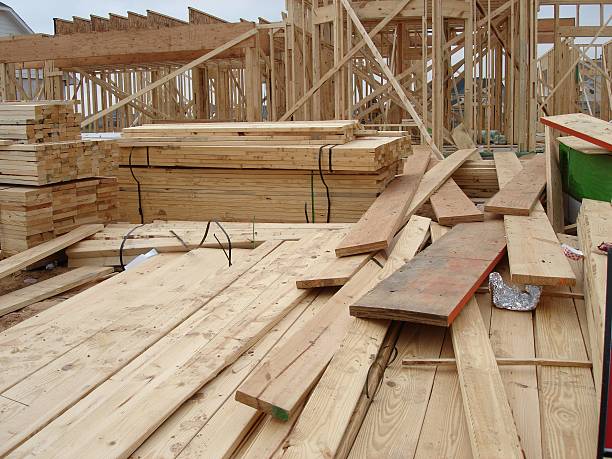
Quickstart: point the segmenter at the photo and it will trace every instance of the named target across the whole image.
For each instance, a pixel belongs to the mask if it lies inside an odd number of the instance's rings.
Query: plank
[[[26,333],[20,333],[26,343],[32,339],[28,332],[34,331],[46,345],[47,352],[35,355],[34,363],[45,365],[29,372],[26,377],[18,380],[1,392],[4,396],[21,402],[18,410],[0,409],[0,454],[7,452],[47,425],[60,414],[80,400],[195,313],[205,308],[218,294],[235,285],[231,291],[237,296],[242,288],[241,302],[252,301],[265,283],[279,277],[269,267],[274,264],[280,269],[288,269],[283,259],[278,259],[286,250],[269,253],[276,245],[255,250],[253,256],[235,264],[231,269],[223,268],[204,254],[190,253],[145,276],[139,275],[131,282],[115,288],[117,295],[110,289],[102,296],[108,301],[102,304],[105,308],[83,307],[83,298],[89,297],[88,290],[55,308],[71,303],[79,305],[85,312],[76,329],[62,342],[53,341],[55,334],[68,328],[57,319],[47,328],[40,331],[26,323]],[[210,305],[209,318],[212,323],[215,311],[224,307],[224,300],[218,300]],[[231,321],[231,314],[225,313],[222,320]],[[139,278],[145,277],[145,281],[139,285]],[[204,286],[197,281],[206,278]],[[23,355],[32,350],[25,347]],[[239,308],[240,304],[234,301],[233,306]],[[165,314],[158,313],[164,307]],[[127,302],[128,309],[122,309]]]
[[[584,199],[578,219],[578,233],[581,249],[585,255],[584,264],[584,290],[591,351],[593,362],[593,375],[596,381],[602,381],[602,358],[604,350],[605,310],[607,263],[607,257],[603,252],[599,252],[595,247],[604,242],[612,241],[612,207],[610,203]],[[601,396],[600,384],[596,384],[597,397]]]
[[[553,227],[556,232],[561,232],[565,226],[563,188],[560,163],[558,142],[554,137],[552,129],[546,125],[545,130],[545,145],[546,167],[546,191],[547,213]]]
[[[405,174],[395,178],[369,208],[353,227],[347,236],[336,249],[336,255],[340,257],[386,249],[401,226],[403,217],[413,198],[430,161],[431,151],[426,148],[419,149],[415,148],[414,154],[407,159],[405,166]]]
[[[585,114],[578,113],[576,114],[571,114],[542,117],[541,120],[542,124],[569,135],[574,136],[612,152],[612,128],[608,122]]]
[[[573,136],[566,136],[562,137],[558,137],[557,140],[558,142],[562,143],[572,149],[588,155],[609,155],[612,153],[608,149],[601,147],[597,146],[592,143]]]
[[[385,372],[383,381],[372,402],[350,452],[349,458],[380,457],[414,457],[429,401],[436,372],[436,367],[402,367],[402,360],[416,356],[423,357],[439,357],[441,350],[445,329],[432,326],[411,324],[403,327],[397,342],[398,356]]]
[[[174,457],[193,442],[201,448],[206,450],[206,442],[201,441],[207,435],[206,431],[219,430],[211,424],[226,425],[226,433],[221,435],[226,438],[225,445],[231,445],[236,442],[231,438],[239,429],[224,424],[222,407],[226,405],[237,405],[232,396],[240,383],[261,365],[262,360],[274,350],[282,346],[293,330],[298,329],[320,311],[331,297],[332,292],[312,292],[273,329],[269,332],[248,352],[242,355],[235,363],[224,370],[213,380],[202,388],[176,411],[132,454],[133,458],[156,457]],[[205,455],[223,454],[221,442],[214,442]],[[248,424],[250,417],[261,418],[261,413],[247,410],[242,412]]]
[[[500,221],[488,221],[479,223],[469,223],[458,225],[446,235],[418,255],[401,269],[351,306],[350,314],[357,317],[398,320],[444,326],[450,325],[489,273],[505,253],[506,244],[503,226]]]
[[[441,187],[469,158],[476,150],[474,149],[468,149],[466,150],[459,150],[447,157],[425,173],[408,209],[404,217],[404,222],[407,222],[412,215]]]
[[[526,163],[525,167],[492,198],[485,205],[485,211],[497,214],[527,216],[530,214],[546,185],[546,155],[538,155],[533,159]]]
[[[538,366],[537,371],[540,408],[542,427],[542,449],[543,457],[559,457],[588,458],[596,456],[599,400],[594,385],[592,372],[589,368],[544,366]],[[574,300],[556,297],[543,297],[535,312],[534,328],[536,352],[539,358],[569,360],[587,360],[587,355]]]
[[[447,226],[452,226],[461,223],[484,221],[484,213],[478,209],[472,200],[471,201],[451,177],[430,197],[430,200],[434,213],[439,224]]]
[[[314,265],[296,281],[296,286],[301,289],[331,287],[340,287],[344,285],[369,261],[373,254],[363,254],[344,257],[340,258],[336,257],[333,251],[330,251],[330,256],[322,259],[320,263]]]
[[[413,257],[427,239],[430,219],[414,216],[401,233],[382,271],[376,269],[372,261],[368,264],[331,299],[324,310],[300,331],[295,333],[283,348],[267,359],[259,370],[249,377],[236,393],[236,399],[241,402],[270,414],[282,420],[292,419],[341,343],[353,320],[347,313],[347,309],[350,304]]]
[[[101,278],[113,272],[112,268],[83,267],[70,271],[10,293],[0,296],[0,316],[7,314],[32,304],[49,298],[72,289],[79,286]]]
[[[564,285],[575,285],[576,277],[569,263],[562,250],[556,234],[541,204],[537,202],[529,216],[522,216],[504,215],[504,223],[508,247],[508,253],[511,277],[512,282],[521,284],[559,286]],[[508,180],[512,181],[511,176],[521,173],[521,163],[514,153],[494,153],[501,188],[504,182]]]
[[[0,261],[0,279],[21,270],[34,263],[54,254],[59,251],[94,234],[105,227],[99,224],[92,224],[90,225],[84,225],[66,234],[20,253],[4,260]]]
[[[494,354],[489,339],[488,331],[485,327],[476,299],[472,297],[452,324],[451,332],[464,408],[468,425],[473,456],[479,458],[522,458],[523,456],[517,430]]]
[[[91,456],[104,457],[129,455],[184,402],[226,367],[234,362],[270,330],[310,292],[295,288],[295,276],[311,264],[316,262],[322,248],[334,247],[340,239],[320,234],[293,245],[282,257],[291,267],[279,268],[273,279],[248,292],[250,297],[239,308],[233,295],[225,298],[226,308],[204,308],[195,313],[154,345],[50,424],[42,431],[16,449],[14,454],[30,454],[35,451],[44,455],[56,453],[66,456],[68,449],[73,457]],[[107,419],[104,424],[98,423],[101,418]],[[201,331],[194,334],[194,328]]]

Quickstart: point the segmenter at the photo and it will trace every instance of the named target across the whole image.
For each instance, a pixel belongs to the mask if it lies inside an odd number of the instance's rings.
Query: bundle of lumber
[[[403,136],[372,136],[361,131],[356,121],[323,121],[319,122],[177,124],[145,126],[125,129],[120,143],[119,193],[120,219],[135,222],[143,215],[146,222],[158,219],[287,222],[352,222],[357,220],[397,174],[400,157],[410,155],[409,140]]]
[[[118,151],[115,141],[106,141],[77,140],[73,141],[23,144],[17,143],[10,145],[0,145],[0,184],[44,185],[97,176],[114,176],[118,157]]]
[[[0,187],[0,244],[3,256],[17,253],[39,244],[87,223],[105,223],[115,220],[117,207],[117,180],[113,178],[94,178],[38,187],[14,186]]]
[[[0,139],[4,139],[30,143],[57,142],[75,140],[79,140],[81,136],[81,127],[82,115],[74,113],[74,101],[42,101],[40,102],[13,102],[0,104]]]

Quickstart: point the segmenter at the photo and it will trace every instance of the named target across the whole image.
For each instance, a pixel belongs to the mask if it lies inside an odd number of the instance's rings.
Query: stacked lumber
[[[357,121],[322,121],[318,122],[176,124],[145,126],[125,129],[120,143],[119,194],[121,220],[140,221],[141,207],[145,222],[157,219],[287,222],[356,222],[397,174],[400,158],[409,154],[409,141],[407,137],[397,136],[383,137],[366,135],[359,131]]]
[[[64,141],[79,140],[81,136],[81,127],[82,115],[74,113],[74,103],[70,101],[43,101],[41,102],[13,102],[0,104],[0,139],[4,139],[30,143],[59,142]]]
[[[115,142],[105,141],[77,140],[73,141],[23,144],[0,145],[0,183],[6,184],[43,185],[99,176],[114,176],[117,162],[118,151]]]
[[[80,115],[74,113],[73,102],[53,101],[40,102],[8,103],[0,104],[0,138],[7,139],[0,147],[0,244],[3,256],[12,255],[70,231],[78,226],[89,223],[106,223],[116,219],[117,199],[117,180],[114,176],[118,157],[116,142],[104,140],[81,140]]]
[[[0,244],[4,256],[18,253],[68,232],[81,225],[91,223],[106,223],[116,219],[117,204],[117,180],[113,178],[95,178],[38,187],[14,186],[0,186]]]

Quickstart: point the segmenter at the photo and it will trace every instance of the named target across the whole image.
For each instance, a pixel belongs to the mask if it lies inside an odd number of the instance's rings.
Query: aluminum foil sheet
[[[489,288],[492,294],[492,300],[494,305],[499,308],[515,311],[532,311],[536,309],[540,299],[542,288],[537,286],[526,285],[524,291],[512,286],[505,284],[500,274],[496,272],[492,272],[489,276]]]

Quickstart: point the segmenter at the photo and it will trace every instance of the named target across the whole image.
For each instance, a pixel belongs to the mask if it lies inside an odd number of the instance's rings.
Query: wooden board
[[[336,249],[336,255],[340,257],[386,249],[402,224],[402,219],[416,192],[430,160],[431,152],[426,149],[416,149],[413,154],[405,163],[405,174],[394,179],[352,228],[348,235]]]
[[[557,141],[567,146],[572,149],[588,155],[608,155],[612,154],[612,152],[605,148],[595,145],[592,143],[574,136],[566,136],[564,137],[558,137]]]
[[[484,213],[478,209],[472,200],[471,201],[451,177],[430,198],[430,200],[434,213],[439,224],[447,226],[452,226],[461,223],[484,221]]]
[[[492,198],[485,205],[485,211],[498,214],[509,215],[517,215],[524,216],[530,214],[546,185],[546,155],[538,155],[533,159],[526,163],[522,171],[518,174],[509,182]]]
[[[248,378],[235,394],[237,400],[284,420],[291,419],[304,401],[310,390],[338,348],[353,319],[348,314],[347,309],[350,304],[400,267],[418,251],[427,238],[430,219],[414,216],[400,234],[399,239],[392,251],[383,271],[376,268],[374,262],[367,265],[344,287],[330,300],[326,308],[300,331],[295,334],[282,349],[265,361],[260,369]]]
[[[571,114],[543,117],[541,119],[542,124],[569,135],[577,137],[612,152],[612,126],[606,121],[584,114],[579,113],[577,114]]]
[[[453,323],[451,331],[464,407],[474,458],[523,458],[521,447],[516,427],[497,364],[489,339],[488,331],[483,321],[476,298],[472,297]]]
[[[67,291],[84,284],[100,278],[113,272],[113,268],[82,267],[59,275],[16,291],[0,296],[0,316],[7,314],[32,304],[46,299]]]
[[[444,326],[449,326],[472,296],[485,278],[505,253],[506,244],[502,221],[488,221],[480,223],[469,223],[458,225],[450,232],[418,255],[401,269],[351,306],[350,314],[357,317],[398,320]]]
[[[368,261],[373,254],[363,254],[339,258],[335,256],[333,249],[329,254],[331,256],[322,259],[320,263],[314,265],[296,281],[296,286],[301,289],[329,287],[340,287],[346,284]]]
[[[34,263],[54,254],[59,251],[83,239],[84,239],[101,230],[105,226],[96,224],[84,225],[64,235],[1,261],[0,262],[0,278],[21,270]]]
[[[564,254],[559,241],[541,204],[537,201],[530,216],[521,216],[505,215],[504,217],[511,277],[512,282],[520,284],[559,286],[562,285],[574,285],[576,280],[573,270]],[[495,153],[495,159],[500,181],[500,187],[504,187],[504,182],[512,179],[511,177],[521,173],[521,164],[514,153]]]
[[[431,195],[435,193],[461,166],[476,150],[474,149],[469,149],[465,150],[459,150],[438,163],[425,174],[422,179],[409,207],[404,216],[404,222],[407,222],[412,215],[419,210],[424,203],[430,199]]]

